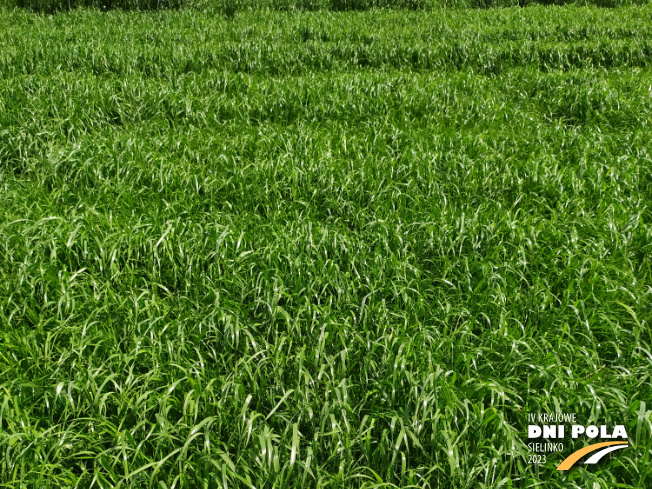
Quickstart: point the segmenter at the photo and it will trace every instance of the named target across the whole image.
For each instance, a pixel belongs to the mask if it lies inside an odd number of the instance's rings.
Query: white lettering
[[[583,426],[579,425],[573,425],[572,428],[572,437],[573,439],[577,438],[580,434],[584,433],[585,430]]]
[[[543,438],[556,438],[556,428],[558,428],[554,425],[544,425],[543,428]]]
[[[542,431],[540,427],[536,425],[529,425],[528,428],[528,438],[537,438],[541,436]]]
[[[612,436],[614,438],[628,438],[625,428],[623,425],[616,425]]]
[[[599,431],[597,427],[593,425],[590,425],[586,430],[586,435],[591,438],[595,438],[599,433]]]

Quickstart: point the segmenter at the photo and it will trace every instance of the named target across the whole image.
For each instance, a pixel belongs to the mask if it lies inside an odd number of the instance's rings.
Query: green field
[[[236,487],[651,488],[652,477],[652,6],[607,9],[566,5],[495,9],[368,10],[359,12],[183,9],[142,12],[77,10],[51,15],[0,9],[0,487],[232,488]],[[595,465],[555,471],[561,460],[588,440],[578,440],[540,464],[528,463],[527,414],[573,412],[583,424],[626,425],[630,446]]]

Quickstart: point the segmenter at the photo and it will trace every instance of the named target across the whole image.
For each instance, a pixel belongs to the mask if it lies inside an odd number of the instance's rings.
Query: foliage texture
[[[239,12],[230,19],[189,10],[147,13],[80,11],[47,16],[12,10],[0,14],[0,487],[456,487],[642,488],[651,486],[652,312],[652,9],[536,8],[520,9],[332,13]],[[556,473],[553,455],[544,466],[527,464],[526,413],[571,411],[587,422],[627,425],[632,447],[594,467]]]

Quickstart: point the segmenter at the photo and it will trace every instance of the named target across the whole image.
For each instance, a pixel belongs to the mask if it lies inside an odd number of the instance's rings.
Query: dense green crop
[[[83,7],[104,10],[114,9],[133,10],[149,10],[177,8],[190,4],[184,0],[2,0],[4,6],[13,6],[43,13],[49,13]]]
[[[317,13],[240,12],[230,20],[189,10],[140,13],[78,11],[46,17],[13,10],[0,17],[0,487],[540,487],[651,487],[652,315],[652,8],[611,9],[538,7],[484,11]],[[542,466],[527,464],[526,413],[574,411],[582,421],[627,425],[631,447],[594,467],[556,473],[559,455]]]
[[[185,8],[206,13],[223,14],[229,19],[239,12],[257,11],[363,11],[381,9],[396,9],[418,11],[439,11],[443,8],[450,7],[460,8],[464,7],[479,8],[526,6],[535,4],[564,5],[568,4],[581,5],[592,5],[600,7],[618,7],[647,4],[650,0],[0,0],[0,7],[18,7],[42,13],[49,13],[83,7],[105,10],[115,9],[148,11],[160,9],[171,9]]]

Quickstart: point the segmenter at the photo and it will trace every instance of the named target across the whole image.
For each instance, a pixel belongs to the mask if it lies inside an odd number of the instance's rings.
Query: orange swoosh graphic
[[[604,447],[615,445],[625,445],[629,442],[604,442],[587,446],[573,453],[569,456],[558,466],[556,470],[567,470],[571,468],[577,461],[585,455],[589,453]]]

